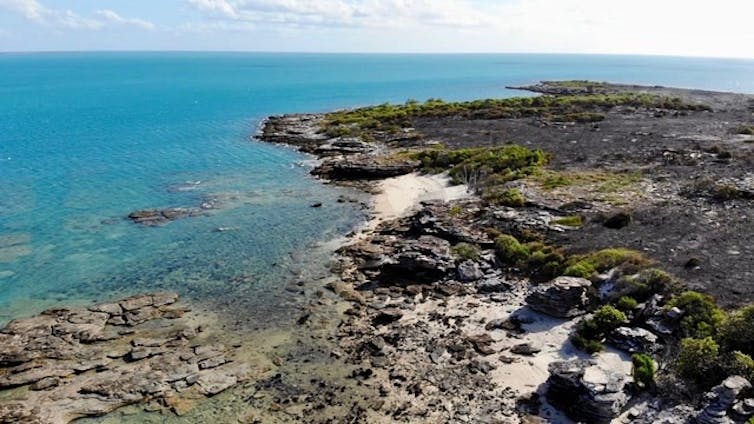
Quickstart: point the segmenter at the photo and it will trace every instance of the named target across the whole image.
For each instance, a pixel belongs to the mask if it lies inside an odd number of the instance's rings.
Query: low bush
[[[637,308],[638,302],[633,298],[629,296],[621,296],[616,303],[616,307],[620,310],[626,312],[632,311]]]
[[[578,215],[573,215],[571,216],[567,216],[556,219],[552,221],[553,224],[565,226],[570,227],[581,227],[583,224],[583,218]]]
[[[686,291],[675,297],[667,304],[668,308],[676,307],[683,311],[683,317],[681,320],[681,328],[684,336],[701,339],[705,337],[711,337],[716,335],[718,326],[722,323],[725,318],[725,313],[716,304],[712,297],[693,291]]]
[[[483,196],[483,200],[490,205],[498,205],[512,207],[521,207],[525,205],[526,201],[524,196],[521,191],[515,188],[510,188],[501,191],[493,189],[487,190],[486,191]]]
[[[632,373],[634,381],[638,386],[647,389],[654,386],[656,368],[655,363],[651,356],[642,353],[632,355]]]
[[[739,351],[749,355],[754,355],[754,305],[748,305],[730,314],[720,325],[718,334],[720,342],[724,349],[730,351]]]
[[[656,268],[643,269],[637,274],[623,276],[618,279],[613,289],[615,296],[628,296],[640,302],[648,300],[652,295],[669,293],[675,290],[678,284],[675,279],[666,272]]]
[[[479,260],[481,253],[480,249],[475,245],[470,244],[466,243],[459,243],[452,248],[453,252],[458,259],[463,260],[470,260],[475,261]]]
[[[754,126],[740,126],[736,131],[738,134],[749,135],[754,135]]]
[[[735,375],[739,375],[744,377],[751,381],[754,379],[754,359],[750,356],[739,351],[732,351],[721,355],[719,362],[724,375],[728,376]]]
[[[570,276],[588,278],[593,277],[595,273],[604,272],[619,266],[628,268],[628,270],[636,270],[652,263],[641,253],[633,250],[620,248],[614,248],[612,249],[606,249],[584,255],[581,255],[574,258],[564,272],[565,275]]]
[[[624,313],[612,306],[608,305],[604,305],[595,311],[591,317],[581,320],[577,325],[575,333],[572,337],[572,343],[576,346],[590,353],[595,352],[594,348],[601,344],[602,340],[611,332],[627,322],[627,318]]]
[[[680,377],[708,386],[716,384],[723,379],[723,376],[716,372],[719,352],[719,346],[711,336],[699,339],[693,338],[686,338],[681,340],[679,354],[675,362],[675,370]]]
[[[519,266],[520,264],[528,259],[531,253],[527,247],[523,245],[514,237],[510,235],[505,234],[498,236],[495,240],[495,246],[499,258],[507,264],[513,266]]]

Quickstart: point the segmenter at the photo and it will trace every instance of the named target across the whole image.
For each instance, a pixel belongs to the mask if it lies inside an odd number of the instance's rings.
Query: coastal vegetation
[[[578,323],[571,342],[577,347],[584,350],[589,353],[593,353],[601,351],[604,347],[601,342],[608,334],[623,324],[628,322],[627,316],[621,311],[610,305],[604,305],[595,311],[593,315],[589,318],[584,319]]]
[[[687,102],[679,98],[642,93],[625,92],[604,94],[582,94],[566,96],[553,96],[549,95],[459,102],[447,102],[440,99],[429,99],[424,102],[410,100],[401,105],[385,103],[381,105],[334,112],[327,114],[322,124],[321,131],[331,137],[342,136],[363,136],[371,131],[398,132],[403,128],[411,127],[411,118],[456,116],[467,119],[507,119],[533,117],[556,122],[569,122],[588,123],[602,121],[605,117],[603,113],[617,107],[625,107],[687,111],[710,110],[709,106]]]
[[[651,262],[648,258],[641,253],[633,250],[622,248],[610,248],[582,255],[575,256],[564,272],[565,275],[574,277],[591,278],[598,273],[607,271],[616,267],[620,267],[627,272],[631,270],[637,270],[650,264]]]
[[[754,135],[754,125],[749,125],[751,126],[743,126],[739,127],[736,131],[738,134],[747,135]]]
[[[453,247],[453,252],[458,259],[463,260],[467,260],[476,261],[480,258],[481,250],[475,245],[467,243],[462,242]]]
[[[583,224],[583,217],[579,215],[572,215],[559,218],[552,221],[553,224],[569,227],[581,227]]]
[[[639,182],[642,178],[642,173],[635,171],[582,171],[578,172],[574,171],[565,171],[543,170],[531,176],[530,179],[540,184],[541,187],[547,190],[552,190],[563,187],[584,187],[599,193],[612,193],[623,190]]]
[[[656,368],[655,362],[651,356],[644,353],[640,353],[632,355],[632,363],[633,367],[632,372],[633,377],[636,384],[645,389],[652,387],[654,385]]]

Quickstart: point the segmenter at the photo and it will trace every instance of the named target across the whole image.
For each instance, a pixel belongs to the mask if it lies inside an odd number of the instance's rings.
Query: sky
[[[754,0],[0,0],[0,51],[173,50],[324,52],[467,53],[505,52],[631,54],[754,58]]]

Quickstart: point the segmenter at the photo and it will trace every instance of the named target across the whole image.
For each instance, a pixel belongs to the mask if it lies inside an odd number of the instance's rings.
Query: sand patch
[[[422,175],[415,172],[397,177],[386,179],[379,184],[380,193],[375,196],[373,201],[374,205],[375,220],[382,221],[403,217],[421,202],[432,200],[451,201],[471,196],[465,185],[450,185],[450,179],[446,174],[430,175]]]

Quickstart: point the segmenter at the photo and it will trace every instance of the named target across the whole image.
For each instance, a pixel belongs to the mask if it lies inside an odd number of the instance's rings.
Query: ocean
[[[54,306],[103,300],[138,292],[173,290],[193,300],[242,305],[250,315],[274,312],[284,283],[301,277],[325,263],[328,255],[315,248],[323,242],[341,237],[362,223],[366,214],[357,202],[336,202],[339,197],[362,199],[356,192],[323,184],[309,176],[312,158],[287,148],[257,142],[250,139],[267,115],[296,112],[315,112],[387,102],[434,98],[453,100],[521,95],[504,87],[551,79],[585,79],[754,93],[754,61],[671,57],[552,55],[352,55],[223,53],[133,53],[68,53],[0,54],[0,323]],[[141,209],[196,206],[208,201],[216,201],[220,208],[161,227],[141,227],[125,219],[130,212]]]

